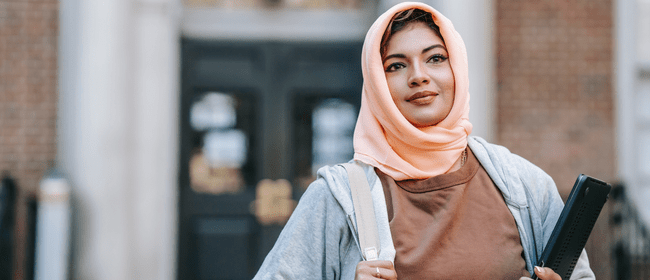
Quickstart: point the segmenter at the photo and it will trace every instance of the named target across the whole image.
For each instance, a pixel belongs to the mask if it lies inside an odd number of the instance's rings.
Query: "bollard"
[[[12,276],[12,261],[13,241],[14,221],[16,190],[15,183],[12,178],[5,174],[0,184],[0,280],[9,280]]]
[[[68,182],[63,175],[54,170],[46,174],[40,184],[38,199],[36,227],[35,254],[35,279],[68,280],[68,265],[70,248],[71,218],[70,195],[71,189]]]

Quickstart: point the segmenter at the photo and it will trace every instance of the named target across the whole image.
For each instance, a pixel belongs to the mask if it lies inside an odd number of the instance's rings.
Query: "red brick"
[[[496,2],[497,28],[497,141],[541,167],[554,178],[562,195],[566,197],[578,173],[590,174],[609,181],[616,180],[613,108],[612,67],[613,59],[612,34],[613,26],[612,11],[614,3],[610,0],[567,1],[533,0],[516,1],[500,0]],[[599,221],[588,246],[590,260],[598,279],[610,279],[609,243],[599,241],[608,240],[605,222]]]

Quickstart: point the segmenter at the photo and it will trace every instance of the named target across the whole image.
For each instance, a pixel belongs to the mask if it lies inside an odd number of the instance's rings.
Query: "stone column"
[[[493,0],[457,0],[455,1],[437,1],[442,4],[441,11],[453,22],[454,26],[463,38],[468,52],[470,91],[470,111],[469,118],[473,125],[472,135],[480,136],[489,141],[495,141],[496,129],[497,129],[495,120],[496,110],[495,94],[496,90],[496,53],[494,45],[495,37],[494,4]]]
[[[73,185],[74,209],[72,276],[76,279],[173,279],[175,275],[177,196],[178,105],[180,72],[179,55],[179,0],[114,0],[110,1],[62,0],[60,12],[61,25],[59,58],[60,64],[59,90],[60,94],[58,128],[58,164],[69,176]]]

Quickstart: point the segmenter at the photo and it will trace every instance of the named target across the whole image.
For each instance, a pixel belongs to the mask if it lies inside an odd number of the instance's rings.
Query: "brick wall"
[[[23,279],[25,270],[26,220],[26,197],[34,193],[45,170],[55,158],[56,148],[55,142],[57,70],[58,0],[0,0],[0,173],[6,171],[16,180],[18,187],[18,204],[14,244],[14,279]]]
[[[542,168],[552,176],[559,187],[561,195],[566,199],[578,174],[583,173],[611,182],[616,181],[614,102],[612,67],[613,59],[613,0],[497,0],[496,5],[498,73],[497,112],[497,141]],[[611,268],[609,250],[610,235],[607,226],[607,208],[601,215],[587,246],[592,267],[598,279],[611,279]]]

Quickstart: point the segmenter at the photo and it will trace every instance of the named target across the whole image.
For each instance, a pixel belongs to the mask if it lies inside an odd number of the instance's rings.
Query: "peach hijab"
[[[447,173],[466,147],[468,136],[473,128],[468,118],[469,110],[469,88],[467,55],[464,43],[449,20],[430,6],[421,3],[405,2],[394,6],[378,18],[370,28],[365,39],[362,52],[362,61],[363,85],[360,111],[354,133],[354,159],[376,167],[397,181],[409,179],[423,179]],[[439,27],[449,55],[449,59],[455,81],[455,96],[453,106],[448,116],[435,126],[418,128],[411,124],[401,113],[391,98],[383,67],[380,51],[382,36],[393,16],[397,13],[412,8],[417,8],[431,13],[434,21]]]

